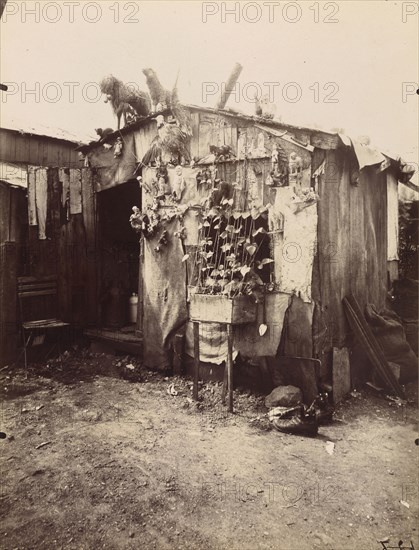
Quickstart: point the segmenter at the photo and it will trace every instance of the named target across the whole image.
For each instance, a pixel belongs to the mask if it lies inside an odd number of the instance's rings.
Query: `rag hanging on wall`
[[[38,224],[38,236],[40,240],[44,240],[47,238],[45,233],[46,227],[47,203],[47,168],[38,168],[35,173],[35,195],[36,209]]]

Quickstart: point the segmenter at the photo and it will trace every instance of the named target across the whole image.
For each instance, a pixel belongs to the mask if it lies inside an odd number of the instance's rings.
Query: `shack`
[[[57,275],[60,318],[93,340],[130,353],[142,353],[145,365],[157,370],[184,372],[193,362],[194,338],[190,316],[191,298],[196,294],[228,298],[251,296],[256,308],[253,320],[234,329],[234,357],[244,358],[257,377],[268,373],[273,379],[280,357],[317,359],[318,379],[326,383],[335,380],[336,394],[348,392],[353,382],[365,376],[366,359],[354,345],[341,300],[352,293],[362,308],[371,302],[379,311],[385,306],[388,289],[398,273],[398,181],[408,182],[411,174],[402,161],[340,134],[283,123],[263,114],[251,117],[221,107],[214,109],[176,103],[176,110],[168,105],[117,130],[102,133],[97,141],[83,145],[61,140],[52,159],[45,152],[54,150],[50,138],[25,138],[24,154],[8,145],[0,159],[26,167],[27,215],[22,232],[26,259],[8,276],[10,297],[18,274]],[[224,323],[201,323],[199,328],[201,372],[221,378],[229,343]],[[2,326],[16,326],[12,302]],[[135,303],[138,295],[137,317],[129,316],[129,302]]]
[[[252,360],[288,356],[320,359],[322,380],[330,379],[334,368],[343,370],[343,386],[349,391],[351,379],[361,376],[366,362],[351,346],[352,339],[341,300],[351,292],[362,307],[371,302],[379,311],[385,306],[389,284],[397,278],[398,204],[398,180],[409,181],[404,162],[344,136],[311,128],[293,126],[262,116],[248,116],[228,110],[185,105],[183,115],[189,118],[190,132],[185,151],[156,150],[160,137],[177,121],[170,110],[144,118],[106,136],[102,143],[80,147],[91,172],[95,199],[96,234],[108,245],[101,249],[96,294],[99,298],[111,285],[127,295],[138,293],[138,318],[135,335],[144,345],[144,363],[151,368],[169,370],[183,358],[193,356],[193,338],[189,314],[190,292],[229,294],[224,284],[235,282],[237,291],[263,286],[263,298],[259,296],[256,321],[235,331],[234,352]],[[220,325],[202,324],[200,328],[200,360],[215,372],[226,356],[227,343],[225,329]],[[139,242],[126,229],[130,212],[132,226],[140,233]],[[102,321],[96,301],[98,328]],[[100,338],[100,329],[89,333]],[[113,255],[105,258],[110,247]]]

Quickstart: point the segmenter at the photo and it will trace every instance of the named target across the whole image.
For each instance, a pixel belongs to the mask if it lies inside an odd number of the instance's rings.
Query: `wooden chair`
[[[37,336],[44,338],[49,331],[67,331],[70,324],[59,319],[57,313],[58,313],[57,284],[56,276],[48,276],[43,278],[27,277],[20,277],[17,281],[17,292],[20,312],[21,328],[25,366],[27,369],[27,349]],[[58,345],[61,353],[60,339],[58,339]]]

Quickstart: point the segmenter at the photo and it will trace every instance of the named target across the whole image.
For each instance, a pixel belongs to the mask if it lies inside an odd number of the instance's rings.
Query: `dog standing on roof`
[[[151,101],[149,95],[145,92],[138,89],[132,85],[127,85],[112,75],[109,75],[101,80],[100,85],[100,90],[106,97],[105,102],[110,102],[114,113],[117,118],[117,129],[120,129],[121,116],[123,117],[125,126],[131,120],[149,115],[151,111]]]

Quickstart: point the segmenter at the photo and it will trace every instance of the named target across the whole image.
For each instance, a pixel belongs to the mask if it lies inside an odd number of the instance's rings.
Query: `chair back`
[[[30,277],[19,277],[17,281],[17,292],[21,318],[21,322],[51,319],[57,319],[58,308],[57,291],[57,279],[55,275],[51,275],[42,278]]]

